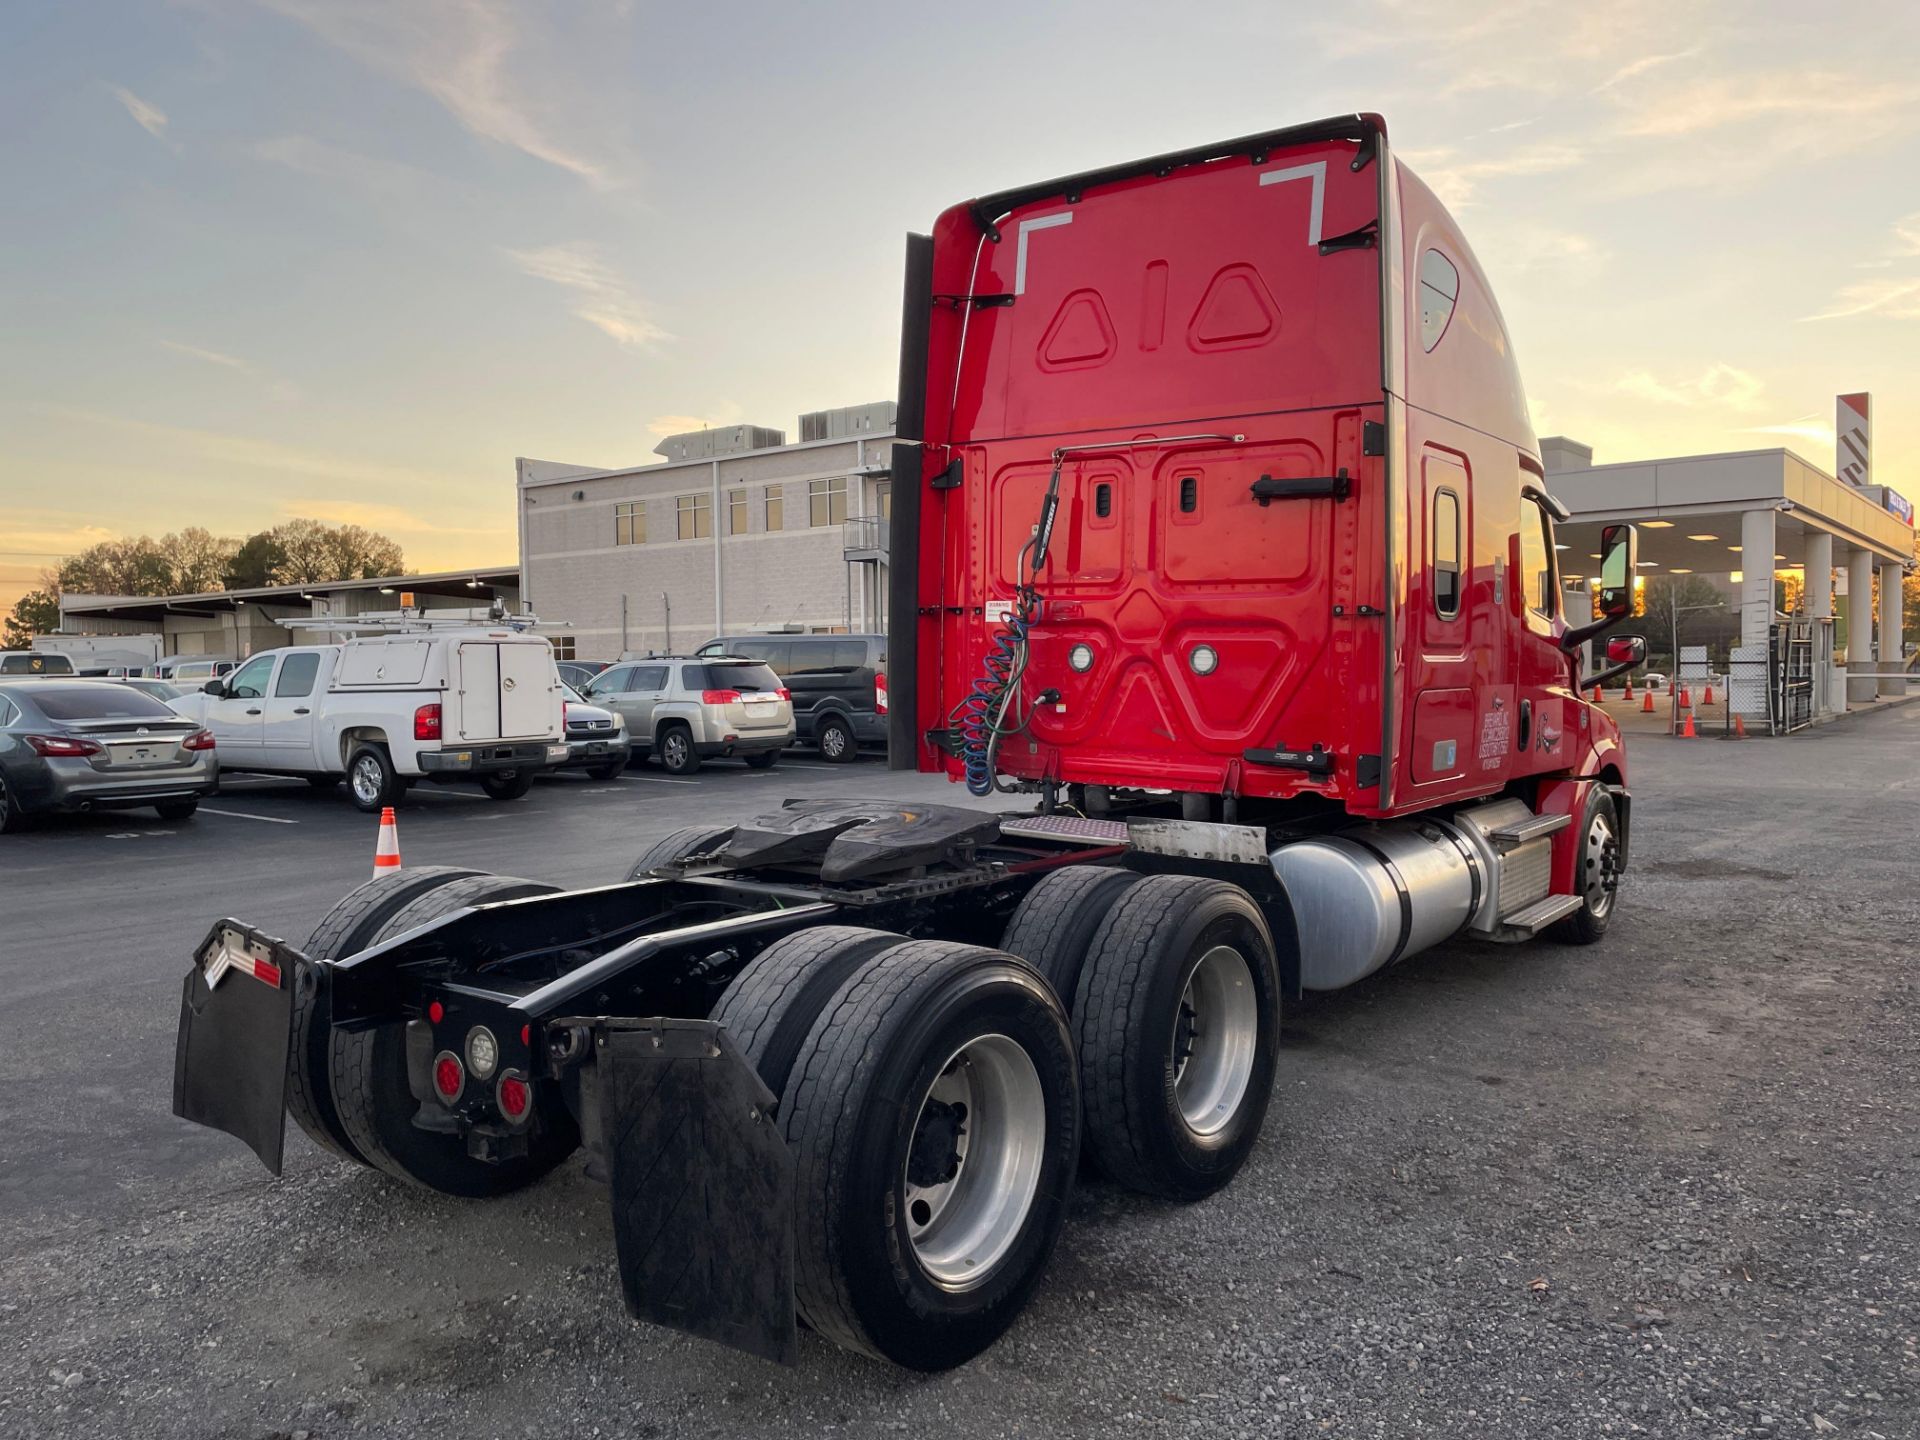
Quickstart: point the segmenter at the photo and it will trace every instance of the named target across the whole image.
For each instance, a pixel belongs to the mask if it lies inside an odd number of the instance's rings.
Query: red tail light
[[[570,722],[569,716],[570,708],[570,702],[563,701],[562,709],[563,713],[563,730]]]
[[[435,1059],[433,1071],[433,1082],[436,1093],[445,1102],[450,1104],[459,1098],[464,1089],[465,1071],[460,1059],[450,1051],[442,1051]]]
[[[775,692],[781,701],[791,701],[791,693],[789,689],[785,687],[781,687]]]
[[[442,706],[438,703],[431,703],[417,708],[414,714],[414,738],[419,741],[438,740],[442,738]]]
[[[216,748],[216,741],[212,732],[207,729],[200,729],[187,737],[183,744],[183,748],[190,751],[208,751]]]
[[[725,705],[740,702],[742,698],[740,691],[729,689],[708,689],[702,691],[702,703],[708,705]]]
[[[531,1091],[529,1082],[517,1072],[510,1071],[503,1074],[496,1088],[496,1099],[503,1116],[511,1123],[517,1124],[525,1119],[530,1111]]]
[[[104,747],[90,740],[66,736],[29,734],[21,737],[36,754],[45,757],[79,757],[101,754]]]
[[[888,701],[887,678],[884,672],[876,673],[875,682],[875,710],[877,714],[884,715],[888,713]]]

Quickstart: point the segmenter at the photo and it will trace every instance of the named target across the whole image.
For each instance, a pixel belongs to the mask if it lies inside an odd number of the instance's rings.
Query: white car
[[[474,628],[365,635],[334,644],[290,646],[256,654],[226,676],[169,702],[177,712],[200,721],[216,736],[222,770],[303,776],[318,787],[346,780],[354,805],[370,813],[395,803],[413,782],[476,782],[495,800],[524,796],[537,771],[570,758],[564,730],[562,688],[547,640],[512,629]]]

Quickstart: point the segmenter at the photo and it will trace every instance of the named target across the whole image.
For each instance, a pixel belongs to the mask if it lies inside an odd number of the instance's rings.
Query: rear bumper
[[[206,751],[191,766],[121,775],[96,770],[83,759],[59,759],[46,762],[42,784],[16,784],[16,792],[25,808],[32,811],[76,811],[138,807],[166,800],[208,797],[218,792],[218,768],[216,752]]]
[[[529,768],[545,768],[567,763],[570,748],[566,743],[524,742],[523,743],[478,745],[470,748],[423,752],[417,756],[421,772],[429,776],[453,778]]]
[[[697,742],[695,746],[696,753],[703,757],[745,755],[783,749],[795,743],[795,730],[789,729],[781,732],[739,735],[734,738],[705,742]]]
[[[630,758],[632,747],[627,732],[621,731],[568,741],[568,758],[562,763],[562,767],[586,766],[607,763],[616,759],[625,760]]]

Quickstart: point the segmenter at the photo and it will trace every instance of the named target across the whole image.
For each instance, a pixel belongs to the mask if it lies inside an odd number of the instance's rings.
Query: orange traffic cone
[[[1595,685],[1592,691],[1592,701],[1597,704],[1604,703],[1604,695],[1602,686]]]
[[[1715,703],[1713,687],[1709,681],[1705,688],[1703,698],[1703,704],[1710,706]]]
[[[1634,693],[1632,683],[1630,677],[1626,681],[1624,688],[1623,699],[1630,702],[1634,698]]]
[[[397,834],[397,828],[394,809],[390,806],[383,808],[373,866],[373,877],[377,878],[384,873],[402,868],[402,863]]]
[[[1679,692],[1678,703],[1681,708],[1689,708],[1691,704],[1689,689],[1683,686]]]
[[[1654,696],[1652,689],[1643,692],[1643,698],[1642,713],[1655,713]]]
[[[1684,726],[1681,732],[1680,738],[1697,738],[1693,712],[1689,708],[1685,714]]]
[[[1740,739],[1748,738],[1742,717],[1735,715],[1733,721],[1733,738]]]

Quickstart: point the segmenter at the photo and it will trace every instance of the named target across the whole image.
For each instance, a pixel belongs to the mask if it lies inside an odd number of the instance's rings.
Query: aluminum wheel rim
[[[916,1142],[924,1139],[939,1107],[965,1106],[965,1118],[953,1143],[952,1176],[938,1183],[915,1184],[913,1143],[902,1171],[903,1209],[913,1254],[926,1274],[945,1289],[965,1292],[986,1283],[1004,1263],[1032,1211],[1044,1161],[1047,1136],[1047,1105],[1037,1067],[1022,1045],[1002,1033],[972,1038],[950,1056],[921,1102],[913,1134]]]
[[[1176,1101],[1186,1128],[1199,1138],[1211,1137],[1226,1128],[1238,1111],[1251,1082],[1258,1045],[1258,1003],[1250,967],[1238,949],[1221,944],[1205,951],[1188,979],[1174,1023],[1173,1050]]]
[[[846,752],[846,737],[844,732],[838,725],[829,725],[823,733],[821,744],[823,751],[830,757],[838,757]]]
[[[686,754],[687,742],[677,730],[667,736],[663,745],[665,758],[669,766],[677,766],[683,763]]]
[[[1596,919],[1603,918],[1609,913],[1614,899],[1613,862],[1615,843],[1612,828],[1604,815],[1596,814],[1588,830],[1584,856],[1587,904],[1590,912]]]
[[[377,760],[370,756],[363,756],[353,764],[352,787],[354,795],[365,804],[373,804],[378,800],[384,778]]]

